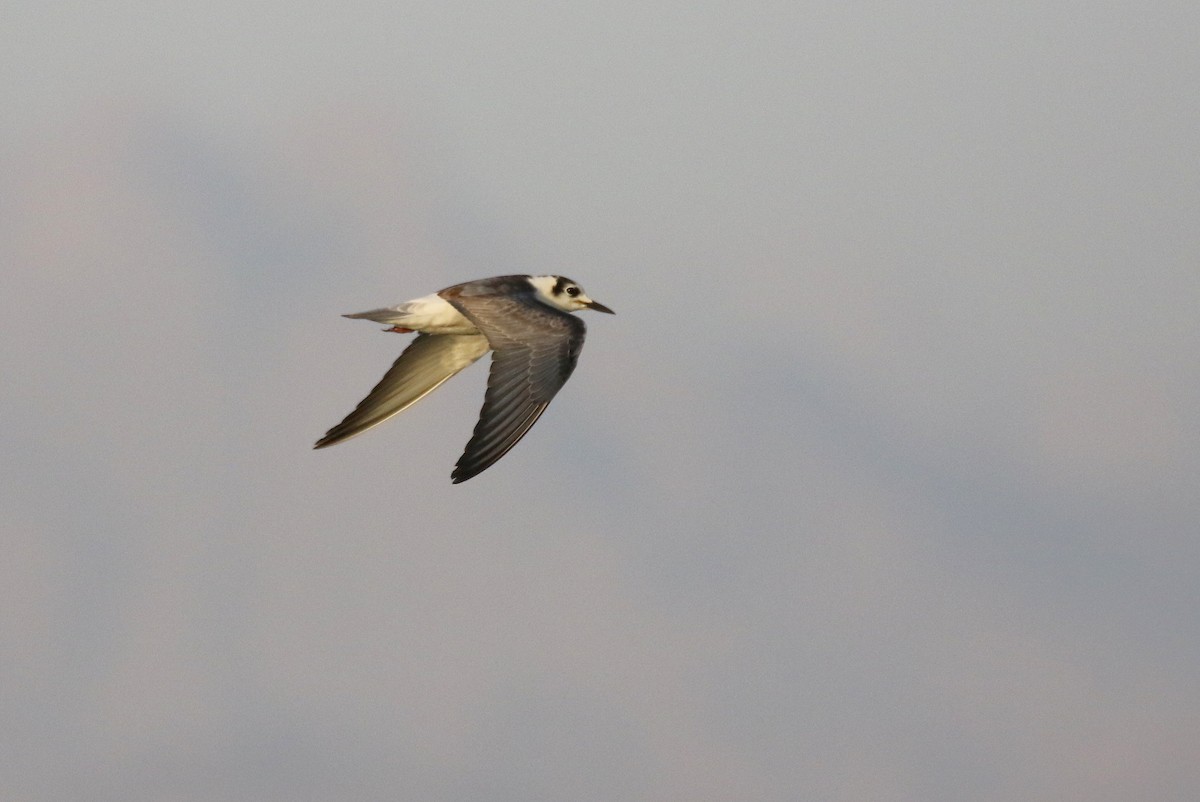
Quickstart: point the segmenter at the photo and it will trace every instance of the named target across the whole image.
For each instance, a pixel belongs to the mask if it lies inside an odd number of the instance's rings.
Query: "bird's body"
[[[493,464],[518,442],[535,422],[573,371],[585,337],[585,325],[570,312],[588,308],[612,314],[612,310],[588,298],[574,281],[561,277],[514,275],[467,282],[394,306],[345,316],[390,324],[388,331],[420,333],[358,407],[316,443],[315,448],[329,446],[363,432],[407,408],[489,351],[494,351],[485,400],[475,431],[451,477],[455,483],[465,481]]]
[[[390,307],[347,315],[345,317],[360,319],[367,319],[377,322],[391,324],[398,328],[430,334],[444,335],[449,334],[476,334],[480,333],[474,324],[438,293],[435,293]]]

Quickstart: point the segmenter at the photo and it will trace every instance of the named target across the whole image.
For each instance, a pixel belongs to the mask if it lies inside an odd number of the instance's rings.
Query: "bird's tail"
[[[381,323],[393,325],[401,325],[408,314],[401,307],[388,307],[368,311],[343,315],[344,317],[354,319],[365,319]]]

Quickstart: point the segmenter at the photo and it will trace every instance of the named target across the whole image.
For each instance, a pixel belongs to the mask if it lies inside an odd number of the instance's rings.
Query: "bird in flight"
[[[322,448],[346,440],[403,411],[488,352],[494,351],[484,402],[474,432],[450,477],[455,484],[468,480],[494,464],[526,434],[573,372],[585,338],[586,324],[570,313],[587,308],[613,315],[612,309],[590,299],[576,282],[561,276],[508,275],[467,282],[394,306],[344,316],[388,324],[390,333],[420,332],[373,389],[344,420],[328,431],[313,447]]]

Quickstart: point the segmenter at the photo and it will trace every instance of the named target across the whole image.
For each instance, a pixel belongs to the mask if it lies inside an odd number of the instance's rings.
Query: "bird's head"
[[[567,312],[589,309],[610,314],[615,314],[610,308],[589,298],[579,285],[572,280],[561,276],[532,276],[528,279],[540,300],[551,306]]]

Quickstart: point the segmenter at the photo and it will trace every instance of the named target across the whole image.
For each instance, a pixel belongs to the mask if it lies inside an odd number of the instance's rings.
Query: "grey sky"
[[[549,3],[23,3],[0,26],[0,259],[4,264],[4,560],[0,562],[0,796],[6,799],[1189,800],[1200,797],[1200,493],[1200,225],[1200,10],[1192,4],[991,4],[607,3],[590,10]],[[574,377],[529,436],[495,468],[459,487],[448,476],[473,426],[487,371],[478,365],[388,425],[332,450],[309,449],[380,377],[405,340],[339,314],[411,298],[463,280],[510,272],[566,273],[618,316],[585,316],[590,336]]]

